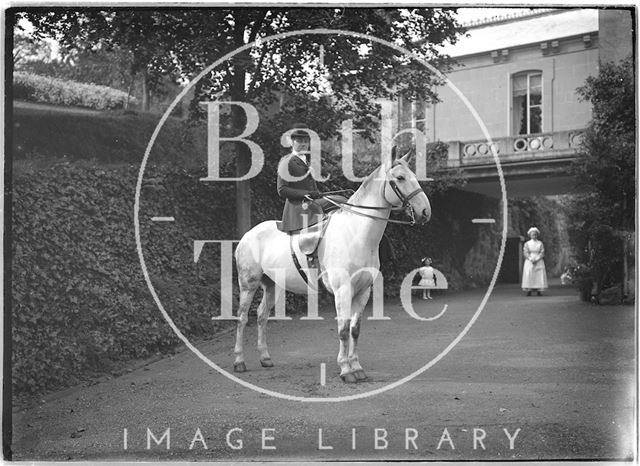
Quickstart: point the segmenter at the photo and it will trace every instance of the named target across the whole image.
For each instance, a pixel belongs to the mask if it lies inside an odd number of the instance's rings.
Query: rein
[[[395,224],[409,225],[412,226],[416,224],[414,212],[413,208],[409,205],[409,201],[414,197],[423,191],[420,187],[406,196],[401,191],[394,180],[389,180],[387,181],[394,192],[402,202],[401,206],[382,207],[372,206],[358,205],[347,202],[338,202],[324,195],[321,197],[338,207],[354,214],[377,220],[384,221]],[[408,207],[410,210],[411,220],[409,221],[390,219],[367,214],[353,210],[355,208],[377,210],[401,210]],[[330,194],[339,192],[341,191],[325,192],[324,194]]]
[[[354,210],[352,207],[363,208],[367,208],[381,210],[396,210],[402,208],[383,207],[363,206],[355,205],[344,202],[337,202],[330,198],[323,196],[323,198],[338,207],[354,214],[376,220],[383,221],[396,224],[408,225],[412,226],[416,224],[415,219],[413,213],[413,208],[411,210],[412,221],[395,220],[368,214]]]

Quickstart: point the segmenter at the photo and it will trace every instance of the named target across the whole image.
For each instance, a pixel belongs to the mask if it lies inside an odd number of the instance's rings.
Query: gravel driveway
[[[250,460],[397,459],[401,460],[582,459],[629,459],[633,447],[634,345],[634,309],[630,306],[596,306],[579,302],[573,289],[554,286],[546,296],[525,298],[516,286],[497,287],[476,323],[458,345],[432,367],[399,387],[374,396],[345,402],[305,402],[284,400],[258,393],[225,378],[187,350],[111,380],[48,397],[37,406],[14,414],[14,460]],[[463,329],[481,301],[481,291],[437,295],[433,301],[413,300],[417,314],[434,317],[447,304],[446,314],[431,323],[412,320],[397,301],[386,301],[384,311],[391,321],[364,321],[359,346],[360,359],[370,381],[345,386],[338,377],[336,324],[331,309],[320,310],[324,321],[270,322],[268,339],[275,368],[261,368],[255,347],[256,325],[247,328],[246,358],[248,370],[241,379],[269,390],[299,397],[335,397],[353,395],[382,388],[416,371],[442,352]],[[197,345],[202,353],[226,370],[232,370],[234,334],[228,333]],[[326,384],[321,383],[321,364],[326,366]]]

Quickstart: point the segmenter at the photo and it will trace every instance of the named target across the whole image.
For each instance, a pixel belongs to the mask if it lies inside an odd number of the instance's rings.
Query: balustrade
[[[513,136],[493,139],[491,144],[487,140],[455,141],[449,143],[449,166],[484,164],[494,163],[493,152],[497,154],[501,161],[507,161],[530,160],[534,158],[549,158],[571,156],[576,155],[582,141],[584,130],[559,131],[558,132]]]

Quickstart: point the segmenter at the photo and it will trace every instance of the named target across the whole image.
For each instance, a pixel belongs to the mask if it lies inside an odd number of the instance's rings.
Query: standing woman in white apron
[[[523,268],[522,285],[522,289],[527,292],[527,296],[531,296],[532,291],[537,291],[538,296],[542,295],[542,290],[548,288],[547,279],[544,261],[544,245],[538,238],[540,231],[535,227],[531,227],[527,233],[531,239],[524,244],[524,256],[525,260]]]

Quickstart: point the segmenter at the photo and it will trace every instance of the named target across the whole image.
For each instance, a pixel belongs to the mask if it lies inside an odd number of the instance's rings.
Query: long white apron
[[[543,258],[544,256],[544,247],[541,241],[531,239],[524,244],[524,254],[525,260],[523,268],[522,283],[522,289],[526,291],[534,289],[544,289],[548,288],[545,266]],[[534,265],[534,261],[538,260]]]

